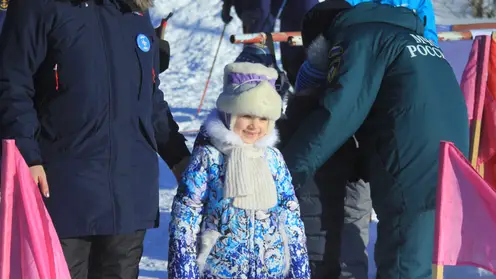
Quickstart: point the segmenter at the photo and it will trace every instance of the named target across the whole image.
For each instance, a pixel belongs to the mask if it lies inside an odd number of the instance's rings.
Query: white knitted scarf
[[[277,133],[274,129],[266,136],[257,141],[255,144],[245,144],[241,139],[239,135],[228,129],[220,119],[216,110],[209,117],[205,124],[206,130],[212,144],[215,147],[224,154],[226,171],[224,185],[224,198],[233,198],[233,205],[238,208],[249,210],[266,210],[273,207],[277,204],[277,192],[275,183],[265,155],[267,148],[275,144],[277,140]]]

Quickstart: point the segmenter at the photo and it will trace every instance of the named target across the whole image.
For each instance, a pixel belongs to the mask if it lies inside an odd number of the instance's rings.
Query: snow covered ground
[[[175,119],[179,123],[181,131],[185,131],[191,148],[196,133],[191,131],[197,130],[208,113],[215,105],[215,101],[222,88],[223,66],[233,61],[240,51],[242,46],[229,44],[229,35],[237,33],[241,30],[241,22],[236,18],[229,24],[223,37],[219,55],[212,75],[202,111],[197,116],[197,110],[214,56],[222,32],[223,24],[219,16],[221,5],[221,0],[162,0],[161,8],[165,9],[165,14],[173,10],[174,14],[168,25],[166,38],[171,44],[172,57],[169,70],[161,75],[161,89],[165,92],[165,97],[171,106]],[[170,219],[170,209],[172,200],[175,193],[176,184],[170,171],[164,163],[160,160],[160,205],[161,227],[147,232],[144,255],[140,265],[140,279],[167,279],[168,224]],[[466,16],[468,0],[434,0],[434,4],[439,23],[444,24],[466,23],[472,20]],[[484,272],[472,267],[447,267],[445,271],[445,279],[496,278]],[[370,225],[370,244],[368,249],[370,257],[370,278],[374,278],[375,268],[372,255],[376,236],[376,222]]]

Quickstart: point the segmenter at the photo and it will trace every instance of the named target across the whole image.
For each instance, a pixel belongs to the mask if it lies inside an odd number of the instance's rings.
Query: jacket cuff
[[[29,167],[37,165],[42,165],[43,161],[41,157],[41,153],[38,144],[35,140],[31,139],[16,139],[16,145],[24,159],[26,163]]]
[[[158,153],[162,159],[166,162],[169,168],[171,169],[177,164],[184,158],[190,156],[191,154],[185,142],[185,138],[179,133],[176,135],[171,135],[170,139],[168,140],[166,144],[158,147]]]

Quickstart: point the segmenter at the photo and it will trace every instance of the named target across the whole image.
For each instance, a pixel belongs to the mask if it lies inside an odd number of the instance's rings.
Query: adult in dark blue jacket
[[[158,225],[158,152],[172,169],[189,156],[189,152],[159,88],[159,67],[157,38],[146,11],[150,2],[146,0],[129,1],[107,0],[94,1],[52,0],[25,0],[11,2],[0,41],[0,119],[2,138],[15,139],[18,147],[46,198],[45,202],[61,241],[65,256],[73,278],[136,278],[143,245],[145,230]]]
[[[301,22],[306,12],[319,2],[318,0],[224,0],[222,14],[222,18],[225,23],[229,23],[232,18],[229,13],[233,5],[237,14],[243,23],[243,33],[273,32],[278,14],[281,10],[280,17],[280,32],[299,31],[301,28]],[[305,52],[303,47],[293,47],[286,44],[281,44],[281,58],[284,69],[287,73],[288,78],[293,86],[296,80],[296,76],[299,68],[305,59]]]

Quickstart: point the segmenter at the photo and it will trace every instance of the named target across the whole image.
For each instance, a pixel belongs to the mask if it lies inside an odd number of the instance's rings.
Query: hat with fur
[[[273,62],[268,47],[261,44],[247,44],[243,46],[243,49],[234,62],[241,62],[260,63],[268,67],[273,67]]]
[[[282,111],[282,99],[275,89],[275,85],[278,75],[276,70],[258,63],[240,62],[236,62],[226,65],[224,72],[224,86],[223,91],[217,99],[217,109],[232,116],[243,115],[252,115],[266,118],[272,121],[275,121],[280,118]],[[232,128],[232,119],[229,127]]]

